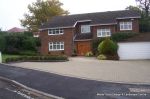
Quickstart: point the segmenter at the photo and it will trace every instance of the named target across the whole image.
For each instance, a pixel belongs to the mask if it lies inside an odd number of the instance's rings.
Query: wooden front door
[[[83,41],[81,42],[77,42],[77,54],[82,56],[86,54],[87,52],[91,51],[91,42],[89,41]]]

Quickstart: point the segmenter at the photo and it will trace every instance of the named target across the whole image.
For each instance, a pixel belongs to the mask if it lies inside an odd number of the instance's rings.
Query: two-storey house
[[[65,54],[69,56],[71,56],[75,48],[75,51],[76,49],[78,55],[84,55],[88,52],[92,50],[91,49],[92,40],[101,38],[102,37],[108,37],[112,35],[113,33],[126,32],[139,32],[139,21],[140,15],[138,12],[129,10],[125,10],[121,11],[116,11],[100,12],[94,13],[80,14],[72,15],[60,16],[56,16],[46,23],[43,24],[40,29],[41,49],[41,53],[44,54],[49,54],[53,55],[58,54]]]

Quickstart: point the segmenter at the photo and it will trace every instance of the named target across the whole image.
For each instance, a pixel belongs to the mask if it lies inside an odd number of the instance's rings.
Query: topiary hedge
[[[46,62],[44,61],[50,62],[54,62],[52,61],[56,62],[59,61],[57,62],[62,61],[68,61],[68,57],[66,56],[20,56],[18,57],[12,57],[6,58],[5,62],[7,63],[10,62],[21,62],[30,61],[34,61],[43,62],[41,61]]]

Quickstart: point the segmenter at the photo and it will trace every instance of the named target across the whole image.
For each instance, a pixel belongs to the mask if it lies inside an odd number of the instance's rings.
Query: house
[[[101,12],[93,13],[81,14],[62,16],[56,16],[46,23],[43,24],[40,29],[41,49],[41,53],[44,54],[51,54],[49,55],[58,54],[65,54],[69,56],[71,56],[75,49],[78,55],[84,55],[88,52],[91,51],[92,44],[92,40],[94,40],[103,37],[108,37],[112,35],[113,33],[122,32],[139,32],[139,21],[140,15],[138,12],[129,10],[123,10],[121,11],[115,11]]]
[[[11,33],[20,33],[25,31],[25,29],[23,29],[16,27],[14,27],[10,29],[6,32]]]

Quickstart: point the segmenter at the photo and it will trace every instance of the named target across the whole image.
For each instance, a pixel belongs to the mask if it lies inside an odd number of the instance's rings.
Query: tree
[[[57,16],[63,15],[67,15],[69,12],[61,8],[62,4],[63,5],[60,1],[59,3],[59,0],[47,0],[45,1],[41,0],[37,0],[37,1],[28,6],[29,13],[25,13],[24,15],[24,19],[19,20],[21,21],[21,25],[25,27],[30,31],[34,32],[38,31],[38,30],[40,26],[41,25],[51,19],[52,17]]]
[[[132,5],[129,6],[125,9],[129,10],[133,10],[139,12],[141,15],[141,17],[139,21],[140,28],[140,32],[150,32],[150,27],[149,29],[150,25],[150,17],[146,15],[146,13],[144,9],[139,6],[130,6]]]
[[[150,0],[136,0],[136,2],[137,2],[141,5],[139,5],[145,12],[146,17],[149,17],[150,5]]]
[[[135,6],[129,5],[131,6],[126,7],[126,10],[132,10],[137,11],[141,13],[143,11],[139,8],[141,7]]]

